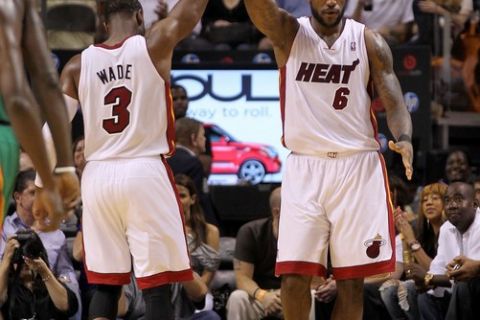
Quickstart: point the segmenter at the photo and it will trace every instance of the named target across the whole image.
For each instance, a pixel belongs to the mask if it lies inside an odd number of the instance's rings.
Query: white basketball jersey
[[[174,147],[174,116],[169,84],[162,79],[155,68],[147,50],[146,41],[143,36],[138,35],[127,38],[124,42],[112,47],[104,45],[92,45],[81,53],[81,69],[78,92],[84,120],[85,136],[85,156],[87,161],[123,158],[131,158],[157,156],[171,153]]]
[[[376,122],[371,106],[371,101],[367,88],[370,76],[368,59],[364,37],[364,25],[348,19],[340,36],[330,48],[315,32],[307,17],[298,18],[300,26],[292,47],[288,61],[280,71],[280,91],[283,127],[283,143],[288,149],[301,154],[313,155],[331,152],[342,152],[378,150],[380,146],[376,140]]]

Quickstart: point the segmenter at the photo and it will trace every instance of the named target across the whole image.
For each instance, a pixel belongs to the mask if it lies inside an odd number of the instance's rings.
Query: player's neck
[[[332,26],[328,26],[324,25],[319,22],[313,17],[312,16],[310,20],[313,28],[316,33],[323,39],[328,43],[329,42],[333,42],[339,37],[342,32],[345,25],[345,20],[341,19],[337,25]]]
[[[104,43],[108,45],[115,45],[121,42],[127,38],[134,35],[138,34],[138,26],[135,20],[128,20],[112,19],[109,26],[109,37]]]

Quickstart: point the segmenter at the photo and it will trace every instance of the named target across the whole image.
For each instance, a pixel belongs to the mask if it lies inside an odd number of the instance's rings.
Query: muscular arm
[[[151,27],[147,36],[147,43],[149,52],[162,78],[166,80],[170,78],[171,59],[174,48],[178,42],[190,34],[200,19],[206,7],[208,0],[180,0],[170,12],[167,17],[157,22]]]
[[[271,40],[273,44],[278,67],[282,67],[286,64],[294,39],[299,27],[297,20],[293,16],[289,15],[286,11],[278,7],[274,0],[244,0],[247,11],[252,21],[257,28]]]
[[[366,28],[365,33],[366,46],[369,59],[371,75],[375,84],[375,88],[379,95],[385,108],[386,112],[387,123],[390,130],[397,143],[391,142],[389,145],[392,150],[402,155],[402,160],[406,170],[407,179],[411,179],[412,172],[413,150],[411,143],[412,131],[412,124],[410,115],[403,100],[403,96],[399,82],[393,70],[393,59],[390,49],[384,39],[379,35]]]
[[[67,116],[67,112],[59,84],[57,71],[51,58],[51,54],[48,48],[43,26],[36,10],[34,0],[28,0],[26,3],[25,19],[24,21],[25,29],[23,33],[22,45],[25,62],[32,80],[33,90],[45,118],[52,133],[57,157],[57,166],[62,167],[69,166],[73,166],[73,160],[71,142],[71,128]]]
[[[78,83],[80,74],[81,64],[81,55],[79,54],[71,58],[71,59],[65,66],[61,74],[60,81],[60,87],[64,94],[76,100],[79,100],[78,95]]]
[[[41,130],[40,110],[28,85],[23,68],[23,61],[20,42],[22,32],[21,23],[23,21],[24,9],[23,5],[19,2],[11,2],[0,9],[0,51],[0,91],[4,98],[6,111],[12,123],[12,126],[21,145],[31,158],[34,164],[36,169],[43,180],[46,188],[53,190],[55,188],[54,183],[45,149],[45,145],[42,139]]]

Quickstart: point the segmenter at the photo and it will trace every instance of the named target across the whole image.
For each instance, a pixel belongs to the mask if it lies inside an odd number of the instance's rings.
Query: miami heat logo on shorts
[[[379,256],[380,252],[380,247],[386,244],[386,240],[381,237],[381,235],[377,233],[377,235],[372,239],[366,240],[363,244],[367,247],[366,252],[366,253],[368,257],[373,259]]]

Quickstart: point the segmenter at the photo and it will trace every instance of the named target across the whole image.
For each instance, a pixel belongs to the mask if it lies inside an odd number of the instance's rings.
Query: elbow
[[[31,114],[34,110],[32,105],[24,93],[20,90],[15,90],[13,93],[4,97],[5,105],[8,114],[13,117],[23,118]]]

